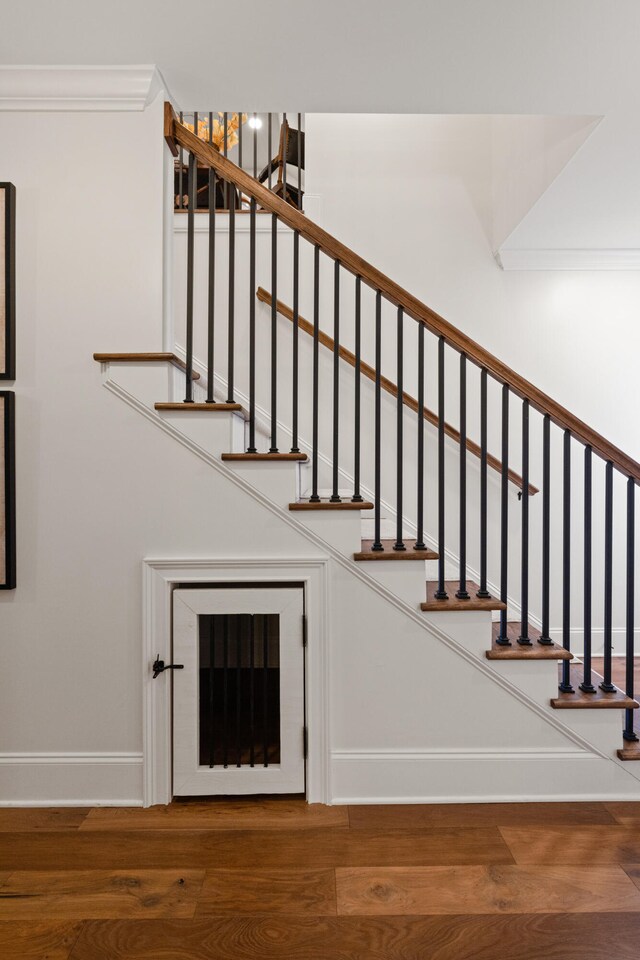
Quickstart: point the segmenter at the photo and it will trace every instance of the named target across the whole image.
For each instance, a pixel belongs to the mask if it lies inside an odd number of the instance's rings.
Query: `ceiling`
[[[363,112],[598,114],[624,109],[640,113],[640,4],[635,0],[468,0],[237,0],[231,3],[212,0],[32,0],[1,0],[0,64],[157,64],[179,106],[187,109],[212,103],[251,104],[251,109]]]
[[[640,266],[640,55],[640,0],[451,0],[236,0],[232,3],[211,0],[39,0],[1,1],[0,65],[68,65],[157,64],[178,107],[299,111],[303,112],[503,114],[605,117],[540,197],[526,210],[500,249],[635,248]]]

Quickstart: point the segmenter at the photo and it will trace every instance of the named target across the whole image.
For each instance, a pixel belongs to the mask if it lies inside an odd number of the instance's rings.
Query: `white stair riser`
[[[345,556],[349,557],[360,550],[361,544],[360,515],[359,511],[351,510],[320,510],[316,511],[295,511],[295,518],[304,526],[328,543]]]
[[[286,507],[297,499],[298,483],[298,464],[294,461],[273,461],[269,462],[253,461],[227,461],[227,467],[248,482],[265,496],[280,507]]]
[[[615,752],[622,744],[623,715],[624,711],[617,709],[570,709],[554,710],[550,707],[557,718],[593,745],[609,755],[614,756]],[[552,696],[556,696],[555,690]]]
[[[516,687],[538,702],[543,705],[548,704],[550,699],[556,695],[558,680],[558,672],[557,661],[531,659],[526,661],[516,660],[490,661],[492,667],[503,677]]]
[[[491,647],[492,616],[490,611],[482,611],[452,610],[439,613],[426,612],[422,614],[426,620],[479,657],[484,658],[487,650]]]
[[[223,453],[232,452],[234,428],[234,420],[240,419],[233,413],[224,411],[218,412],[191,412],[187,410],[165,410],[159,412],[159,416],[173,427],[212,455],[219,456]]]
[[[426,598],[426,586],[425,563],[421,561],[375,560],[358,564],[366,569],[366,573],[397,596],[415,608]]]
[[[170,395],[170,388],[172,380],[172,366],[166,362],[115,362],[111,361],[108,370],[110,379],[146,405],[152,408],[156,402],[163,401]]]

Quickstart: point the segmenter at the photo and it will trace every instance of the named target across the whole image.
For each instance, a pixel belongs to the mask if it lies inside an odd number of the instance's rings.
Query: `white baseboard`
[[[333,751],[331,757],[332,804],[523,802],[632,799],[640,801],[640,783],[603,757],[584,751],[570,749],[554,751],[464,751],[448,750],[426,751]]]
[[[0,806],[142,806],[142,753],[54,753],[0,753]]]

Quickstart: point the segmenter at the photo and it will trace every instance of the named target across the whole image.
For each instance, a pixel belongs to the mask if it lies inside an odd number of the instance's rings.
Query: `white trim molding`
[[[611,249],[500,249],[494,255],[499,266],[505,271],[545,271],[550,270],[591,271],[614,270],[633,271],[640,270],[640,249],[629,248]]]
[[[152,102],[161,90],[166,90],[165,82],[155,65],[64,66],[60,65],[0,65],[0,111],[141,111]]]
[[[138,752],[56,752],[38,753],[0,753],[0,806],[95,806],[99,805],[118,806],[140,806],[142,794],[142,754]]]
[[[207,583],[298,582],[304,584],[307,625],[307,643],[305,673],[306,719],[308,730],[308,755],[306,772],[307,798],[309,802],[329,803],[331,798],[329,751],[330,737],[328,611],[329,607],[328,558],[292,559],[270,558],[218,559],[144,559],[143,564],[143,637],[142,660],[143,692],[143,805],[167,804],[172,798],[172,691],[170,674],[164,674],[153,680],[150,668],[157,654],[166,661],[170,659],[172,647],[172,592],[175,584],[192,585]]]
[[[272,234],[272,215],[267,211],[258,211],[256,215],[256,233]],[[234,230],[236,234],[250,233],[250,218],[248,210],[236,211]],[[320,195],[308,194],[305,197],[305,208],[304,213],[312,219],[318,220]],[[174,210],[174,235],[188,234],[188,220],[187,211],[182,212]],[[204,209],[194,217],[194,232],[208,234],[209,230],[209,213]],[[216,233],[228,234],[229,230],[229,214],[222,211],[217,211],[215,217],[215,225]],[[289,226],[278,220],[276,232],[293,236],[293,232]]]
[[[637,783],[606,759],[593,753],[568,748],[555,750],[467,750],[445,749],[420,751],[412,750],[336,750],[331,753],[333,804],[520,802],[529,801],[569,801],[631,799],[637,797]],[[491,784],[491,790],[474,794],[470,784]],[[548,793],[549,783],[555,784],[553,794]],[[514,782],[518,784],[519,793],[513,794]],[[394,792],[389,794],[390,783]]]

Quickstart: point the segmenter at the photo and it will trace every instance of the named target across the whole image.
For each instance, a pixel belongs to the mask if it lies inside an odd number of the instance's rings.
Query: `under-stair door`
[[[290,588],[216,588],[176,589],[173,594],[173,660],[184,668],[172,670],[173,692],[173,795],[194,796],[300,793],[305,791],[304,661],[303,590],[298,586]]]

